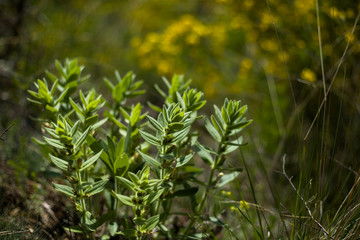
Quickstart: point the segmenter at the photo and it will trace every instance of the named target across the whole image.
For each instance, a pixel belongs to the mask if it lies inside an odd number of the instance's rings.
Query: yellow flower
[[[310,10],[314,8],[315,4],[315,1],[313,0],[295,0],[294,5],[297,11],[301,14],[305,14],[310,11]]]
[[[344,12],[343,11],[339,11],[336,7],[331,7],[329,10],[330,17],[334,19],[339,18],[337,19],[342,19],[342,20],[346,18],[344,17],[346,17]]]
[[[194,45],[198,43],[199,42],[199,38],[196,34],[192,33],[190,34],[186,37],[186,42],[191,45]]]
[[[246,72],[250,70],[253,66],[253,61],[249,58],[244,58],[242,62],[241,63],[240,68]]]
[[[316,74],[311,70],[307,68],[306,68],[302,70],[301,75],[300,75],[302,79],[310,82],[314,82],[316,79]]]
[[[353,43],[355,41],[355,37],[351,32],[347,32],[345,35],[345,38],[346,42]]]
[[[140,38],[138,37],[133,37],[131,40],[131,46],[135,48],[136,47],[140,46],[141,42]]]
[[[249,209],[249,204],[245,201],[241,200],[239,203],[239,208],[242,209]]]

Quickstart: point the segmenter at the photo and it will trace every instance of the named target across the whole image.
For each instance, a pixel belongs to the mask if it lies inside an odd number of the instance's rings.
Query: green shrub
[[[45,134],[42,140],[34,139],[45,157],[54,164],[64,179],[52,184],[54,188],[70,198],[78,214],[80,220],[78,226],[70,226],[65,229],[72,232],[84,234],[91,238],[100,237],[104,240],[116,235],[122,235],[130,239],[145,239],[150,236],[154,236],[174,239],[179,236],[200,238],[207,235],[194,227],[196,223],[211,219],[218,224],[222,222],[205,210],[206,203],[212,191],[222,188],[238,176],[240,169],[229,166],[225,157],[243,144],[240,133],[252,120],[246,120],[247,105],[243,106],[239,101],[225,99],[222,108],[214,107],[215,113],[209,119],[197,113],[205,104],[203,93],[189,87],[191,81],[184,81],[183,76],[174,75],[171,82],[164,78],[164,83],[168,88],[166,92],[156,85],[158,91],[164,98],[165,104],[161,107],[148,103],[158,114],[156,118],[150,116],[147,112],[143,112],[144,106],[139,103],[132,105],[127,104],[127,100],[145,93],[140,88],[143,81],[136,81],[134,73],[130,72],[122,78],[115,71],[116,83],[104,78],[105,83],[111,92],[112,99],[107,100],[97,93],[95,89],[85,93],[78,86],[89,77],[80,77],[84,66],[79,66],[77,60],[66,60],[64,67],[60,62],[55,61],[59,76],[46,71],[47,78],[35,81],[36,91],[28,91],[32,96],[28,100],[41,106],[43,111],[40,117]],[[217,145],[216,149],[206,146],[198,141],[199,133],[193,123],[204,119],[204,126]],[[189,198],[191,206],[187,213],[175,212],[173,201],[178,198]],[[176,216],[189,215],[189,223],[175,229]],[[194,162],[201,158],[210,169],[209,176],[200,176],[207,171]],[[105,199],[106,206],[100,206],[101,199]],[[100,117],[99,112],[104,112],[105,119]]]

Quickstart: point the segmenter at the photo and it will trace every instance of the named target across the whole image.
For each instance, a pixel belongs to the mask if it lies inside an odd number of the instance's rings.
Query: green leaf
[[[142,181],[147,180],[149,178],[150,170],[149,166],[147,165],[145,165],[141,170],[141,171],[137,173],[137,175],[141,180]]]
[[[130,144],[132,131],[132,127],[131,124],[129,124],[127,130],[124,142],[124,150],[122,151],[127,152],[128,152],[128,148]]]
[[[60,184],[52,183],[52,184],[55,189],[56,190],[65,194],[71,197],[75,197],[74,193],[74,189],[72,187]]]
[[[72,100],[71,96],[69,99],[69,101],[75,111],[79,114],[83,116],[84,116],[80,106]]]
[[[135,206],[132,202],[131,198],[127,196],[120,194],[115,193],[112,189],[112,194],[121,202],[126,205],[134,207],[132,206]]]
[[[221,125],[220,125],[216,119],[212,114],[211,116],[211,120],[213,124],[213,125],[216,129],[218,133],[220,133],[221,136],[224,136],[224,130]]]
[[[69,165],[67,161],[61,159],[56,157],[51,154],[49,154],[51,161],[59,168],[64,171],[67,171],[68,169],[68,167]]]
[[[204,120],[205,126],[207,130],[214,139],[218,142],[222,141],[221,140],[221,137],[219,133],[217,132],[215,128],[207,118],[205,116]]]
[[[134,229],[125,229],[119,232],[119,233],[123,235],[128,238],[137,236],[137,231]]]
[[[60,149],[65,149],[66,147],[58,140],[53,139],[45,137],[44,138],[45,142],[54,147]]]
[[[92,124],[92,129],[94,130],[98,128],[104,124],[107,120],[107,118],[105,118],[101,120],[96,122],[95,124]]]
[[[131,172],[128,172],[128,175],[130,179],[134,184],[139,185],[140,185],[140,181],[139,177],[135,174]]]
[[[135,191],[136,185],[132,182],[127,179],[122,177],[116,176],[116,179],[125,187],[129,190],[134,191]],[[128,175],[130,173],[129,171]]]
[[[150,217],[142,227],[142,230],[150,230],[150,231],[154,229],[156,227],[160,220],[160,215],[157,215]]]
[[[222,127],[224,129],[226,125],[225,121],[222,119],[222,115],[220,110],[215,104],[214,106],[215,114],[218,120],[219,120]]]
[[[85,127],[86,126],[89,126],[94,124],[98,122],[98,114],[95,114],[91,116],[86,118],[84,122]],[[94,129],[93,126],[92,129]]]
[[[108,226],[109,226],[109,232],[111,236],[114,236],[116,233],[118,229],[118,225],[117,222],[113,221],[111,222],[110,222]]]
[[[132,126],[136,126],[135,125],[138,121],[141,114],[141,110],[142,108],[140,103],[138,103],[132,111],[130,119],[130,122]]]
[[[180,190],[175,191],[171,196],[172,197],[179,197],[190,196],[195,195],[198,191],[199,188],[197,187],[190,187],[192,188],[188,188]]]
[[[155,83],[154,87],[159,94],[164,98],[167,98],[167,94],[156,84]]]
[[[136,225],[141,226],[145,224],[146,223],[146,219],[142,217],[134,217],[133,220],[135,224]]]
[[[113,91],[114,87],[114,86],[110,80],[105,77],[106,78],[103,78],[104,81],[106,85],[109,89],[111,91]]]
[[[146,201],[148,205],[149,204],[150,204],[156,200],[160,198],[160,197],[164,191],[165,190],[163,187],[162,189],[155,191],[157,192],[151,193],[148,197]]]
[[[27,101],[37,104],[42,105],[42,102],[38,101],[28,98],[27,97]]]
[[[138,153],[142,156],[143,160],[153,167],[157,169],[160,169],[161,165],[157,160],[144,153],[139,150],[138,149]]]
[[[190,153],[192,154],[189,154],[185,156],[183,156],[179,158],[175,161],[177,161],[176,167],[180,167],[184,165],[190,161],[193,157],[195,153]]]
[[[234,180],[239,174],[239,172],[232,172],[234,173],[225,174],[222,176],[215,186],[216,188],[220,188],[227,184],[228,183]]]
[[[207,151],[206,150],[200,143],[195,143],[197,144],[193,146],[194,149],[198,154],[203,161],[211,166],[213,165],[214,161],[210,153]]]
[[[183,140],[186,136],[187,137],[190,130],[190,126],[189,126],[174,134],[174,138],[172,140],[173,143],[176,142]]]
[[[83,228],[82,228],[79,226],[72,226],[68,227],[64,227],[65,230],[75,233],[86,233],[89,231],[87,231]]]
[[[102,151],[102,153],[100,157],[103,162],[108,168],[111,172],[113,172],[113,168],[111,163],[110,162],[109,158],[106,152],[101,150],[103,150],[103,148],[99,142],[93,137],[90,135],[88,135],[87,138],[87,143],[90,147],[91,149],[94,153],[98,153],[98,152]]]
[[[238,123],[234,124],[230,126],[229,125],[229,130],[240,129],[240,128],[244,128],[253,122],[251,121],[253,120],[248,120],[246,121],[242,121]]]
[[[88,112],[90,112],[96,109],[98,106],[101,100],[102,99],[97,99],[92,101],[86,106],[87,113]]]
[[[110,161],[112,164],[113,165],[116,159],[115,158],[115,145],[112,138],[108,136],[107,137],[107,141],[108,153],[110,160]]]
[[[230,117],[226,109],[224,108],[226,107],[222,107],[221,111],[222,119],[226,122],[224,123],[229,124],[230,122]]]
[[[128,157],[126,153],[122,153],[124,154],[118,155],[117,154],[116,159],[114,163],[114,174],[116,174],[118,176],[123,176],[127,170],[129,166],[129,161]]]
[[[130,120],[130,116],[126,111],[124,108],[120,107],[120,111],[123,116],[126,120]]]
[[[170,132],[175,132],[180,130],[184,127],[184,123],[178,122],[173,122],[175,123],[171,123],[168,125],[170,130],[172,131]]]
[[[147,103],[150,108],[157,112],[162,112],[162,109],[159,107],[155,105],[148,101]]]
[[[123,99],[123,90],[120,84],[118,84],[114,87],[113,92],[113,97],[116,102],[120,103]]]
[[[149,122],[157,131],[162,132],[163,132],[163,127],[160,123],[150,116],[147,115],[146,117]]]
[[[80,99],[81,101],[83,106],[85,107],[87,104],[86,98],[81,90],[79,91]]]
[[[81,135],[77,140],[74,145],[76,149],[77,148],[86,140],[86,139],[91,130],[91,127],[88,127]]]
[[[222,153],[224,154],[228,154],[238,149],[238,145],[234,145],[228,144],[228,146],[226,146],[226,150]]]
[[[46,69],[45,73],[49,79],[53,82],[55,82],[57,79],[57,77],[53,74],[47,70]]]
[[[96,154],[92,157],[85,161],[81,166],[80,171],[82,171],[86,169],[92,165],[96,160],[98,160],[103,151],[102,149],[101,151]]]
[[[146,132],[139,130],[140,134],[146,141],[155,146],[161,147],[161,141],[152,135]]]
[[[109,111],[105,111],[104,116],[108,118],[112,123],[117,124],[115,125],[121,129],[126,129],[125,125],[124,125],[115,118]]]
[[[92,185],[91,187],[85,190],[85,194],[86,193],[90,196],[92,196],[103,191],[105,188],[106,183],[107,185],[108,179],[105,179],[103,180],[98,181],[93,184]]]
[[[186,109],[186,104],[184,100],[185,97],[186,99],[187,97],[185,93],[183,94],[184,98],[182,96],[181,98],[181,96],[179,92],[176,92],[177,101],[179,102],[181,107],[184,109]]]
[[[56,105],[62,101],[67,94],[69,89],[68,88],[64,90],[61,94],[56,100],[54,104]]]
[[[59,111],[55,108],[49,105],[46,105],[45,109],[46,107],[46,111],[47,110],[52,113],[55,114]]]
[[[55,60],[55,64],[58,71],[65,79],[66,77],[66,75],[61,64],[58,60]]]
[[[73,126],[71,129],[70,133],[70,137],[71,135],[72,137],[76,134],[76,130],[77,131],[80,124],[80,123],[79,119]]]

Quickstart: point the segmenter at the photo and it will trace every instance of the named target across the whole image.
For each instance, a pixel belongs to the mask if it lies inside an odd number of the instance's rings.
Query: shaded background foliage
[[[162,100],[153,92],[153,85],[159,82],[161,76],[171,77],[173,73],[184,73],[187,78],[192,78],[195,86],[205,92],[205,97],[210,99],[209,110],[212,104],[226,97],[240,99],[249,106],[250,114],[255,121],[248,137],[249,145],[244,152],[259,191],[263,193],[261,203],[270,207],[277,202],[270,199],[270,193],[266,191],[265,174],[269,175],[269,183],[277,192],[283,188],[278,183],[284,180],[278,172],[281,168],[280,160],[284,153],[288,154],[289,170],[299,180],[299,169],[309,169],[301,180],[306,183],[314,179],[314,187],[306,194],[310,196],[316,193],[319,200],[328,195],[325,202],[332,206],[335,212],[339,203],[339,197],[351,188],[354,177],[348,171],[332,170],[346,166],[357,171],[359,167],[359,145],[356,140],[359,135],[360,94],[359,89],[359,32],[357,27],[351,35],[360,6],[356,1],[319,1],[319,11],[324,69],[324,81],[322,77],[321,59],[319,52],[318,29],[316,14],[316,1],[308,0],[281,1],[277,0],[262,1],[248,0],[187,1],[171,0],[102,1],[98,0],[52,1],[38,0],[20,1],[1,0],[0,5],[0,89],[1,129],[5,130],[14,121],[15,125],[2,137],[6,140],[1,143],[1,166],[8,166],[1,171],[1,183],[6,184],[6,175],[13,171],[23,181],[28,178],[36,181],[48,164],[41,161],[29,141],[29,136],[36,134],[34,128],[36,121],[31,120],[30,116],[36,117],[36,111],[26,101],[26,91],[45,69],[54,70],[53,60],[78,57],[92,76],[86,87],[90,89],[99,84],[101,93],[107,94],[102,81],[103,76],[112,77],[116,68],[123,75],[129,70],[133,70],[145,82],[149,97],[155,102]],[[318,111],[324,96],[324,87],[330,90],[327,99],[307,139],[303,139]],[[348,48],[344,56],[344,63],[337,69],[348,43]],[[291,202],[291,197],[283,197],[278,201]]]

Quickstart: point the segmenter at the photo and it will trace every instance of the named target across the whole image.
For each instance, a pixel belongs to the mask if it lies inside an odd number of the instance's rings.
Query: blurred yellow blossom
[[[275,23],[274,17],[267,11],[262,14],[260,27],[262,30],[266,30],[272,23],[274,21]]]
[[[267,51],[272,52],[278,50],[278,43],[274,40],[270,39],[266,39],[259,42],[259,43],[262,48]]]
[[[240,66],[240,68],[244,70],[244,71],[248,71],[253,67],[253,63],[252,59],[248,58],[244,58],[241,63]]]
[[[230,25],[231,28],[234,29],[242,28],[245,29],[250,26],[250,24],[246,16],[240,15],[239,15],[235,17],[231,20]]]
[[[249,204],[245,201],[241,200],[239,203],[239,208],[242,209],[249,209]]]
[[[254,5],[254,1],[252,0],[245,0],[244,2],[243,0],[244,7],[245,9],[249,9],[250,8]]]
[[[307,68],[303,69],[300,75],[302,79],[310,82],[314,82],[316,79],[316,74],[311,70]]]
[[[339,10],[335,7],[331,7],[329,10],[329,14],[331,18],[336,19],[340,19],[344,20],[346,16],[344,12]]]
[[[344,37],[345,37],[346,42],[353,43],[355,41],[355,37],[354,34],[353,34],[349,31],[347,32],[346,32]]]
[[[130,40],[132,41],[130,42],[132,47],[135,48],[139,46],[140,46],[141,42],[140,38],[138,37],[134,37]]]
[[[294,3],[294,4],[296,11],[300,13],[300,14],[304,14],[308,13],[311,9],[314,9],[315,5],[315,0],[295,0]]]
[[[231,192],[229,191],[222,190],[221,193],[222,195],[227,197],[231,196]]]

